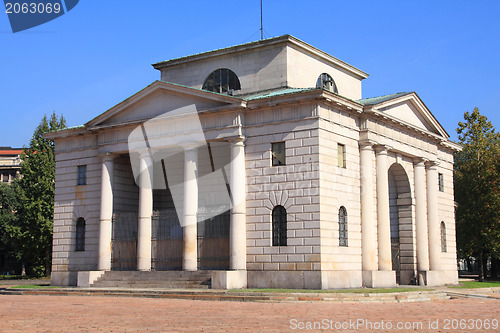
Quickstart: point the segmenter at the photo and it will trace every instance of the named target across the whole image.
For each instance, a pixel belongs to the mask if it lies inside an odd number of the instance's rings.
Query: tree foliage
[[[50,272],[54,202],[54,176],[55,172],[54,143],[42,137],[44,133],[58,130],[66,127],[66,121],[62,115],[59,119],[54,112],[50,117],[44,116],[35,131],[28,147],[23,149],[21,157],[21,178],[17,179],[14,184],[17,194],[16,216],[8,223],[4,227],[5,234],[4,241],[10,248],[15,249],[17,258],[26,269],[28,274],[37,276],[46,275]]]
[[[11,246],[13,245],[10,241],[16,231],[11,229],[16,225],[17,213],[19,207],[18,190],[17,183],[14,182],[12,185],[5,183],[0,183],[0,246],[6,255],[12,257],[7,259],[8,262],[12,262],[19,261],[18,252]],[[8,266],[9,270],[15,268]]]
[[[463,150],[455,154],[455,198],[458,205],[456,213],[457,227],[457,243],[459,254],[464,257],[474,256],[482,261],[488,254],[498,258],[500,254],[500,192],[499,188],[500,178],[500,133],[496,132],[490,121],[475,108],[472,113],[468,112],[464,114],[464,122],[459,122],[457,130],[459,140],[463,146]],[[485,276],[481,274],[480,279]]]

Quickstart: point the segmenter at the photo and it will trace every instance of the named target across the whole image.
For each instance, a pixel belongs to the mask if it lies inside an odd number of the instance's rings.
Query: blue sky
[[[54,112],[65,116],[70,126],[83,124],[159,78],[159,72],[150,67],[152,63],[177,57],[257,40],[260,36],[260,0],[233,1],[101,0],[82,0],[73,10],[57,19],[29,30],[13,34],[4,8],[0,4],[0,95],[1,101],[0,146],[20,147],[27,144],[42,116]],[[499,129],[500,65],[500,1],[495,0],[343,1],[296,1],[264,0],[264,28],[266,37],[290,34],[370,74],[363,84],[363,98],[405,91],[415,91],[455,141],[457,123],[463,119],[463,113],[476,107]]]

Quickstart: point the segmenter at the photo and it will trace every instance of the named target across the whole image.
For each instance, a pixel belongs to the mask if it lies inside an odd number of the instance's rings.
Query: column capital
[[[108,153],[99,154],[98,156],[100,157],[102,162],[111,161],[115,160],[116,154],[108,152]]]
[[[244,145],[244,143],[246,140],[246,138],[242,136],[237,136],[239,137],[233,137],[226,140],[232,144],[230,145]]]
[[[373,147],[376,143],[374,141],[370,140],[364,140],[359,142],[359,148],[363,150],[373,150]]]
[[[425,164],[428,160],[424,158],[418,157],[414,158],[413,157],[413,162],[415,166],[424,167],[425,167]]]
[[[375,146],[374,144],[374,149],[378,155],[379,154],[387,155],[388,151],[393,147],[391,147],[387,145],[380,144],[376,144]]]
[[[436,160],[429,160],[425,162],[425,164],[428,169],[432,169],[432,170],[437,168],[438,165],[439,167],[440,162]]]
[[[182,147],[184,151],[197,151],[199,149],[200,145],[197,143],[193,143],[189,144],[183,144]]]
[[[141,159],[142,158],[151,158],[151,154],[152,155],[150,150],[148,149],[149,150],[145,150],[138,152],[138,153]]]

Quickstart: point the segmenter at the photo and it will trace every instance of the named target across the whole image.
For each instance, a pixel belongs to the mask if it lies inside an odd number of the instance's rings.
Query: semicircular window
[[[202,89],[214,92],[225,94],[232,95],[234,91],[240,90],[241,88],[240,82],[236,74],[232,71],[226,68],[222,68],[214,71],[208,76],[203,85]]]
[[[338,90],[336,85],[333,79],[330,75],[326,73],[322,73],[317,79],[316,88],[320,88],[331,91],[338,94]]]

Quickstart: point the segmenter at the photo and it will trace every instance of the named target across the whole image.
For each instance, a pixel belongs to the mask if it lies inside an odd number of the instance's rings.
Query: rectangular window
[[[9,180],[9,175],[8,174],[4,174],[2,175],[3,179],[3,182],[8,182]]]
[[[277,143],[272,143],[272,165],[274,166],[285,165],[286,160],[285,155],[285,142],[275,142]]]
[[[338,144],[338,152],[337,156],[338,160],[338,167],[345,168],[346,168],[346,152],[345,145],[341,144]]]
[[[442,173],[438,173],[438,182],[439,190],[440,192],[444,192],[444,184],[443,175]]]
[[[78,174],[77,185],[86,185],[86,181],[87,167],[86,165],[80,165],[82,166],[78,166]]]

